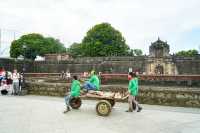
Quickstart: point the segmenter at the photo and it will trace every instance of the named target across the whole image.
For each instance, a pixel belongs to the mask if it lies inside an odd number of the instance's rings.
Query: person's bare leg
[[[139,112],[142,110],[142,107],[140,107],[137,101],[135,96],[133,96],[133,102],[135,103],[136,107],[136,111]]]
[[[133,105],[132,104],[133,100],[133,96],[129,94],[128,101],[129,105],[129,109],[125,112],[133,112]]]
[[[64,97],[66,105],[66,111],[65,109],[63,113],[66,113],[70,111],[70,107],[69,103],[70,99],[70,95],[68,95]]]
[[[135,109],[137,112],[138,108],[138,102],[136,100],[135,96],[133,96],[133,100],[132,101],[135,105]]]

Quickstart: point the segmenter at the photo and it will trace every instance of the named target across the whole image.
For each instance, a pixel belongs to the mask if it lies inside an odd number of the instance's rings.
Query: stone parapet
[[[140,86],[139,94],[138,99],[140,103],[147,104],[163,105],[172,106],[196,107],[200,107],[200,88],[187,87],[173,86],[145,86]],[[57,83],[33,82],[27,82],[27,86],[28,92],[29,94],[38,95],[59,96],[64,96],[67,89],[69,92],[70,86],[70,84],[61,83]],[[102,91],[106,91],[117,92],[121,94],[121,95],[125,95],[125,93],[127,90],[127,86],[125,85],[102,85],[101,88]],[[123,100],[121,98],[122,103],[123,102],[128,100]]]

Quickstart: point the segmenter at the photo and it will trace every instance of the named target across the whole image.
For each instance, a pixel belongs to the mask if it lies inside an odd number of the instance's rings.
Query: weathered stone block
[[[184,94],[177,94],[176,97],[178,99],[184,99],[188,97]]]

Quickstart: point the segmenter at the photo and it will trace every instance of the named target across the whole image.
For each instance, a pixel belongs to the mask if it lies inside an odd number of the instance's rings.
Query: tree
[[[143,54],[142,50],[140,49],[131,49],[129,50],[127,55],[130,56],[142,56]]]
[[[185,50],[180,51],[175,54],[177,56],[189,57],[193,57],[198,55],[198,51],[194,49],[186,51],[183,51]]]
[[[81,48],[82,44],[81,46],[80,44],[75,42],[76,43],[74,43],[68,48],[67,52],[69,52],[71,56],[75,57],[79,57],[83,55],[83,52]]]
[[[89,30],[85,36],[80,44],[74,44],[69,48],[72,49],[68,51],[70,51],[74,54],[84,56],[92,56],[90,57],[99,56],[122,56],[127,55],[129,48],[125,41],[125,40],[121,33],[117,30],[113,28],[110,24],[106,23],[102,23],[97,25],[96,25]]]
[[[46,39],[45,37],[45,42],[49,45],[47,49],[46,53],[44,51],[45,54],[48,53],[65,53],[66,52],[66,48],[64,47],[64,43],[63,45],[58,39],[55,39],[51,37],[47,37]]]
[[[138,56],[142,56],[143,54],[142,50],[140,49],[133,49],[134,55]]]
[[[44,54],[53,53],[59,53],[66,52],[66,50],[63,44],[58,41],[60,40],[56,40],[53,38],[46,38],[39,34],[33,33],[31,34],[29,34],[21,36],[18,40],[15,40],[11,43],[10,54],[11,57],[16,58],[20,56],[20,55],[24,56],[28,59],[32,59],[33,60],[35,59],[37,55],[44,56]],[[24,49],[23,47],[25,44],[26,48]]]

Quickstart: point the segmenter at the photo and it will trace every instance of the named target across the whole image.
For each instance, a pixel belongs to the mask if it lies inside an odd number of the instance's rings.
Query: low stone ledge
[[[140,103],[148,104],[163,105],[174,106],[195,107],[200,107],[200,88],[185,87],[173,86],[165,87],[167,86],[140,86],[138,99]],[[55,83],[35,82],[28,82],[27,85],[28,93],[30,94],[37,95],[58,96],[64,96],[66,91],[66,90],[70,91],[70,84],[62,83]],[[127,86],[125,85],[102,85],[100,90],[107,91],[118,92],[122,95],[124,95],[127,90]],[[126,100],[119,100],[122,101],[128,101]]]

